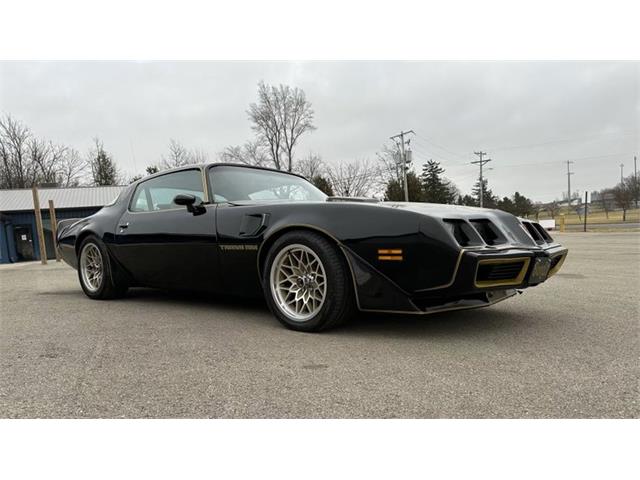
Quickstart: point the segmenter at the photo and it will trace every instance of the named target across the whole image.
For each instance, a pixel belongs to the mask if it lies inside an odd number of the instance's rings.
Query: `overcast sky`
[[[633,158],[640,148],[640,63],[519,63],[347,62],[325,63],[208,62],[146,63],[22,63],[0,63],[0,110],[25,122],[37,135],[87,151],[93,137],[99,136],[128,177],[143,171],[145,166],[158,161],[172,137],[189,147],[207,150],[212,161],[226,145],[239,144],[253,137],[245,111],[256,96],[256,84],[261,80],[274,84],[283,83],[302,88],[314,107],[317,130],[304,137],[296,156],[317,152],[328,162],[375,158],[382,145],[402,129],[417,132],[411,143],[417,168],[429,158],[441,161],[448,177],[467,193],[477,177],[473,151],[484,150],[492,160],[487,173],[491,189],[500,196],[519,191],[537,200],[550,201],[566,192],[566,160],[573,160],[572,190],[592,190],[614,185],[620,179],[620,163],[624,163],[625,175],[633,171]]]

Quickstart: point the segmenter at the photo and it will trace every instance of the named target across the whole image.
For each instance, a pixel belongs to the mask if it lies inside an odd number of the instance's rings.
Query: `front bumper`
[[[524,288],[537,285],[545,281],[559,270],[569,250],[559,245],[551,245],[546,248],[533,250],[513,249],[507,249],[495,252],[485,249],[477,251],[465,251],[464,254],[468,259],[465,265],[474,264],[476,269],[469,269],[459,273],[467,284],[475,289],[488,289],[507,286]],[[496,264],[508,265],[522,262],[522,268],[512,275],[503,276],[499,279],[482,277],[482,266]],[[469,282],[469,270],[473,270],[473,276]]]
[[[497,250],[484,248],[464,251],[452,284],[448,287],[443,289],[416,291],[411,296],[411,301],[418,310],[428,313],[430,309],[435,308],[442,303],[446,304],[458,300],[474,300],[481,299],[489,306],[496,294],[510,290],[514,291],[538,285],[544,282],[559,271],[568,253],[567,249],[557,244],[534,250],[530,249],[508,248]],[[512,270],[503,270],[503,275],[492,276],[485,274],[487,266],[500,268],[504,266]]]
[[[345,249],[353,276],[359,310],[365,311],[426,314],[452,310],[476,308],[492,305],[516,294],[518,290],[534,286],[545,281],[559,270],[567,255],[568,250],[557,244],[551,244],[541,248],[532,249],[518,248],[471,248],[462,250],[451,281],[448,285],[431,289],[406,292],[388,278],[373,269],[358,256]],[[482,265],[513,265],[521,262],[521,268],[513,268],[513,276],[503,275],[498,279],[479,279]]]

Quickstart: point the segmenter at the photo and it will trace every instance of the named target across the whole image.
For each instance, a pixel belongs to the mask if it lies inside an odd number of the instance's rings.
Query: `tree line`
[[[0,189],[28,188],[44,185],[67,187],[73,187],[81,184],[102,185],[117,185],[121,180],[121,176],[114,160],[105,150],[101,140],[95,137],[92,147],[84,155],[75,149],[35,135],[29,127],[9,114],[4,114],[0,119]]]
[[[631,174],[621,180],[617,185],[597,191],[591,192],[591,203],[600,205],[605,213],[606,217],[609,218],[609,212],[617,208],[621,209],[623,213],[623,221],[626,221],[626,217],[627,211],[635,206],[637,209],[640,198],[640,180],[635,174]]]
[[[553,218],[559,209],[558,201],[546,204],[536,203],[518,191],[509,197],[500,198],[493,194],[485,177],[482,190],[478,179],[470,194],[462,194],[455,184],[445,177],[445,171],[439,162],[431,159],[425,163],[419,173],[400,164],[398,146],[383,145],[375,160],[361,159],[327,163],[319,154],[311,152],[299,157],[298,152],[301,139],[316,130],[313,107],[302,89],[285,85],[273,86],[260,81],[257,90],[257,100],[249,105],[246,113],[253,136],[240,145],[229,145],[216,155],[218,161],[268,167],[301,174],[328,195],[351,197],[375,196],[390,201],[404,201],[404,167],[406,172],[409,201],[479,206],[480,195],[483,190],[483,205],[488,208],[496,208],[521,216],[537,215],[546,209]],[[207,151],[187,148],[177,139],[169,139],[167,152],[145,168],[145,172],[127,179],[99,138],[93,139],[91,148],[83,155],[73,148],[38,137],[25,124],[6,114],[0,118],[0,189],[27,188],[34,185],[53,184],[64,187],[81,185],[113,185],[130,183],[150,174],[172,168],[210,161]],[[627,192],[631,188],[625,185],[610,190],[602,199],[614,197],[619,205],[628,205],[621,191]]]

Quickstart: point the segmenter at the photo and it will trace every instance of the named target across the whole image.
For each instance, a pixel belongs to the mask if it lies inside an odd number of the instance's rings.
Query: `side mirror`
[[[186,206],[187,210],[194,215],[198,215],[202,214],[206,212],[206,210],[202,203],[203,202],[196,204],[197,199],[194,195],[186,194],[179,194],[174,197],[173,204]]]

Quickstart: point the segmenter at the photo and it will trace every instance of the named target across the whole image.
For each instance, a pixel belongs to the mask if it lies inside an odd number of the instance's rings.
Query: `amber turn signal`
[[[378,260],[383,261],[402,261],[403,259],[402,253],[402,249],[378,249]]]

